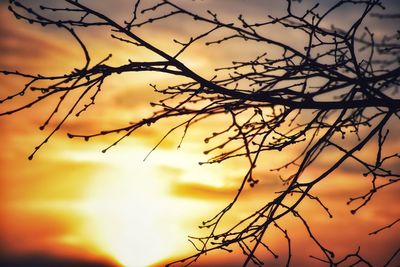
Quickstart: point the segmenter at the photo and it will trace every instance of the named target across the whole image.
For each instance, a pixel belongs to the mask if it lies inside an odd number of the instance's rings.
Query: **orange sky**
[[[247,167],[241,160],[232,160],[219,165],[201,166],[197,163],[208,158],[201,152],[207,148],[203,141],[209,132],[224,123],[224,117],[213,118],[190,129],[182,148],[177,149],[182,131],[170,136],[146,161],[142,161],[169,127],[175,126],[176,122],[162,122],[158,125],[141,129],[135,135],[103,155],[100,151],[116,140],[117,136],[108,136],[87,141],[67,139],[66,132],[93,133],[103,129],[121,126],[152,113],[148,102],[158,99],[148,83],[167,84],[172,80],[166,75],[138,74],[126,74],[110,78],[94,106],[80,118],[73,118],[40,150],[32,162],[26,158],[51,130],[40,132],[38,128],[51,111],[53,101],[48,101],[14,115],[0,118],[1,145],[0,164],[0,257],[11,266],[29,266],[33,262],[46,266],[123,266],[130,267],[154,265],[189,254],[194,251],[187,239],[188,235],[206,234],[197,227],[202,221],[211,217],[231,201]],[[394,220],[398,214],[398,189],[392,187],[379,195],[356,216],[350,214],[350,207],[345,204],[348,198],[369,189],[369,183],[350,162],[315,189],[335,216],[331,220],[317,204],[305,200],[300,209],[308,219],[323,243],[337,252],[339,256],[355,251],[361,244],[361,252],[377,265],[393,253],[399,242],[398,228],[382,232],[379,236],[369,237],[368,233]],[[33,73],[51,74],[62,73],[80,63],[81,52],[67,35],[54,29],[45,29],[15,20],[0,3],[0,69],[17,70]],[[244,196],[225,221],[224,226],[236,221],[267,201],[280,186],[277,174],[267,172],[271,167],[294,156],[289,152],[276,155],[266,154],[257,172],[263,177],[256,189],[246,189]],[[99,31],[82,34],[93,52],[94,61],[114,52],[113,63],[123,62],[128,58],[148,58],[147,54],[103,37],[105,32]],[[212,77],[211,68],[231,61],[238,53],[234,45],[221,52],[198,45],[193,48],[183,60],[191,67],[203,75]],[[311,243],[304,228],[298,221],[288,217],[281,222],[290,231],[293,242],[294,266],[322,266],[308,257],[312,253],[319,253],[316,246]],[[176,26],[155,25],[150,33],[143,30],[142,35],[166,50],[175,50],[169,35],[186,37],[194,25],[180,24]],[[266,253],[262,257],[268,266],[281,266],[286,260],[286,244],[282,235],[272,230],[268,237],[269,245],[282,257],[275,259]],[[239,252],[235,254],[220,252],[201,259],[198,266],[239,266],[243,257]],[[218,11],[225,10],[228,17],[240,11],[258,17],[263,13],[258,8],[235,1],[228,8],[217,1],[211,6]],[[24,80],[1,76],[1,98],[23,85]],[[116,6],[104,1],[97,7],[119,17],[125,15],[127,0]],[[320,168],[311,169],[311,173],[318,173],[331,159],[322,159]],[[256,52],[247,48],[240,57],[249,58]],[[22,102],[1,104],[1,112]],[[279,5],[275,3],[268,9],[279,11]],[[393,130],[399,132],[399,125],[392,125]],[[263,1],[255,1],[256,5],[262,5]],[[395,140],[393,148],[400,143]]]

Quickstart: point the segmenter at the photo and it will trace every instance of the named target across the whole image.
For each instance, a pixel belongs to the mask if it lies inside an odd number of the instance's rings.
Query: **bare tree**
[[[321,250],[323,258],[313,257],[331,266],[348,265],[348,259],[371,266],[358,250],[342,259],[334,259],[334,253],[317,238],[299,208],[304,199],[311,199],[317,203],[332,217],[328,208],[313,191],[314,187],[322,182],[347,160],[364,168],[363,174],[371,181],[370,190],[349,200],[353,214],[370,202],[376,194],[400,181],[400,173],[392,168],[399,165],[400,153],[386,153],[385,144],[396,141],[396,135],[389,134],[388,126],[398,124],[400,117],[400,100],[396,95],[400,81],[400,30],[377,37],[365,24],[371,17],[398,22],[399,14],[385,11],[383,2],[375,0],[339,0],[329,7],[316,5],[300,13],[294,0],[286,2],[286,14],[279,16],[268,16],[258,21],[240,15],[235,21],[225,21],[222,14],[196,12],[172,0],[161,0],[148,7],[148,1],[133,1],[131,17],[120,23],[79,0],[64,0],[62,4],[37,5],[11,0],[8,8],[17,18],[46,27],[56,26],[70,33],[84,53],[84,65],[60,76],[42,76],[6,70],[1,71],[2,75],[17,76],[27,79],[27,83],[21,90],[1,100],[1,104],[21,98],[33,99],[17,108],[8,110],[0,114],[5,116],[27,109],[48,98],[58,99],[53,111],[39,129],[45,129],[67,99],[74,97],[68,111],[28,158],[31,159],[63,125],[69,117],[80,114],[93,105],[103,86],[104,81],[115,74],[133,72],[145,72],[164,73],[185,79],[185,82],[162,88],[152,84],[153,89],[163,97],[158,103],[152,103],[154,114],[142,120],[117,129],[105,129],[98,133],[85,135],[69,133],[68,137],[89,139],[97,136],[118,133],[120,138],[102,151],[105,152],[143,126],[178,117],[185,120],[166,133],[163,139],[177,129],[183,129],[183,140],[188,129],[198,122],[219,115],[226,117],[226,127],[205,138],[206,143],[212,142],[213,146],[204,152],[212,155],[206,163],[217,163],[233,158],[242,158],[248,162],[248,171],[231,203],[200,227],[209,228],[208,235],[190,239],[199,252],[173,264],[189,265],[205,253],[216,250],[230,250],[233,246],[238,248],[247,256],[242,266],[264,264],[255,252],[263,248],[274,256],[268,245],[268,231],[274,227],[280,230],[288,243],[287,267],[292,260],[290,233],[280,225],[281,219],[292,215],[303,224],[310,237]],[[297,151],[298,155],[283,166],[277,166],[272,171],[280,173],[284,188],[248,217],[243,218],[230,228],[221,232],[217,228],[225,216],[232,208],[247,185],[254,187],[262,178],[254,172],[262,154],[273,151],[279,152],[289,150]],[[231,66],[222,66],[215,70],[215,77],[204,77],[187,67],[180,58],[195,43],[202,43],[219,48],[222,44],[231,42],[256,43],[261,47],[258,57],[245,61],[234,61]],[[111,55],[98,62],[92,62],[90,49],[77,32],[82,29],[89,31],[99,27],[109,29],[112,38],[150,52],[160,59],[153,61],[128,61],[124,64],[116,66],[108,64]],[[172,40],[181,47],[173,53],[167,53],[137,34],[136,30],[161,21],[165,23],[175,18],[192,20],[205,29],[201,34],[195,35],[188,40]],[[358,17],[344,28],[332,25],[329,19],[334,13],[350,7],[358,11]],[[286,43],[270,36],[268,31],[270,27],[294,32],[300,35],[304,44]],[[333,151],[340,155],[319,174],[306,173],[321,158]],[[361,153],[369,144],[375,144],[374,154],[366,158]],[[396,224],[400,220],[393,217],[393,222],[372,233],[377,233]],[[387,266],[398,256],[398,249],[388,261]]]

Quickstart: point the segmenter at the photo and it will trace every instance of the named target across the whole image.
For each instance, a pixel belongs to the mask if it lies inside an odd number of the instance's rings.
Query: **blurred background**
[[[177,149],[183,131],[169,137],[144,161],[145,157],[171,127],[179,121],[168,121],[144,128],[103,155],[100,151],[116,140],[118,136],[109,136],[92,139],[88,142],[67,137],[66,133],[87,134],[122,126],[153,113],[149,103],[160,98],[148,84],[165,85],[178,83],[172,76],[148,73],[133,73],[111,77],[106,83],[94,106],[78,118],[71,118],[37,154],[31,162],[27,158],[36,146],[43,141],[62,116],[57,117],[47,130],[40,132],[39,127],[47,118],[56,104],[50,99],[11,116],[0,117],[1,148],[0,159],[0,266],[70,266],[127,266],[160,266],[168,261],[189,255],[195,251],[187,239],[188,235],[206,235],[207,231],[198,228],[202,221],[211,218],[231,201],[248,167],[245,161],[238,159],[227,161],[222,164],[200,166],[198,162],[207,160],[207,156],[202,153],[207,147],[203,139],[226,122],[223,117],[213,118],[190,129],[181,148]],[[322,243],[337,253],[338,257],[354,252],[361,246],[361,253],[378,266],[393,254],[399,242],[398,227],[375,236],[368,236],[369,233],[395,220],[398,213],[399,192],[394,187],[385,190],[355,216],[350,214],[351,207],[346,205],[348,198],[369,190],[369,181],[362,176],[359,168],[349,162],[315,190],[335,217],[331,220],[316,203],[305,201],[300,208]],[[51,27],[44,28],[16,20],[8,10],[6,1],[0,1],[0,69],[13,70],[35,74],[63,74],[83,64],[83,55],[77,44],[67,33]],[[238,47],[234,42],[221,47],[207,46],[200,42],[187,51],[181,60],[204,77],[212,78],[214,67],[227,66],[233,60],[250,60],[260,53],[261,46]],[[280,187],[279,176],[267,171],[294,156],[294,150],[272,156],[266,156],[257,170],[261,181],[255,189],[246,188],[242,199],[225,220],[223,225],[229,225],[266,203]],[[270,14],[279,15],[286,11],[282,1],[216,1],[175,1],[199,12],[210,9],[230,20],[240,15],[256,20]],[[106,28],[93,31],[77,30],[88,46],[94,63],[113,53],[112,64],[119,64],[130,59],[149,59],[154,55],[112,39]],[[139,35],[167,52],[177,51],[179,46],[173,42],[174,37],[183,40],[204,29],[190,20],[184,21],[173,19],[138,30]],[[310,240],[305,228],[295,219],[288,217],[281,224],[290,231],[293,248],[293,266],[323,266],[318,262],[309,258],[310,254],[321,256],[318,248]],[[120,22],[130,17],[132,1],[83,1]],[[267,237],[271,249],[280,256],[276,259],[268,252],[258,252],[268,266],[284,266],[287,246],[284,236],[272,231]],[[238,253],[216,252],[200,259],[198,266],[241,266],[244,255]],[[27,80],[8,76],[0,76],[0,97],[3,98],[22,87]],[[355,18],[357,10],[343,10],[340,17],[331,17],[332,23],[345,24]],[[270,32],[273,36],[295,45],[301,45],[301,36]],[[395,26],[377,20],[373,25],[376,34],[382,34]],[[384,1],[392,11],[400,11],[396,1]],[[22,103],[16,101],[0,106],[1,112]],[[303,1],[301,8],[311,7],[315,1]],[[47,1],[24,1],[35,6]],[[392,147],[397,150],[400,142],[393,142]],[[395,132],[399,131],[399,125],[392,125]],[[145,1],[144,5],[150,5],[152,1]]]

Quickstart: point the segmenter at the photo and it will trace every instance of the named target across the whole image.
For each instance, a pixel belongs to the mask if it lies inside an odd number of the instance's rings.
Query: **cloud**
[[[65,258],[53,256],[45,254],[35,254],[31,255],[2,255],[2,258],[0,260],[0,266],[15,267],[69,267],[116,267],[117,265],[111,263],[104,260],[91,260],[76,258]]]
[[[224,187],[220,188],[199,184],[193,183],[177,183],[172,186],[171,190],[171,194],[181,197],[190,198],[196,198],[208,200],[212,201],[213,200],[225,200],[230,199],[234,196],[237,191],[237,188],[228,188]]]
[[[0,5],[0,33],[1,37],[0,48],[0,55],[2,59],[0,63],[0,67],[3,69],[13,69],[26,68],[28,66],[37,70],[39,66],[40,58],[45,58],[49,57],[55,59],[60,55],[67,56],[72,54],[71,50],[61,42],[59,38],[52,37],[42,31],[44,29],[32,26],[28,27],[24,22],[17,21],[10,12],[5,9],[3,5]]]

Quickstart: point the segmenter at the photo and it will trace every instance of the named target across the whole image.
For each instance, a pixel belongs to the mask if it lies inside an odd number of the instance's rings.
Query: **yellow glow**
[[[101,154],[97,151],[89,152],[79,152],[75,151],[65,152],[63,156],[76,161],[93,161],[106,168],[94,174],[95,178],[86,190],[85,197],[79,202],[80,210],[87,218],[86,222],[87,227],[86,231],[91,237],[92,243],[104,253],[112,257],[123,266],[133,267],[148,266],[173,255],[187,252],[189,247],[185,237],[190,233],[183,225],[191,217],[198,214],[189,212],[200,204],[193,205],[190,201],[180,201],[168,193],[168,179],[158,172],[156,167],[165,164],[171,165],[173,161],[164,156],[169,152],[157,151],[152,164],[142,161],[149,148],[136,148],[129,150],[117,149],[108,155]],[[178,158],[174,159],[175,163],[188,161],[183,154]],[[182,216],[182,212],[186,212],[186,217]]]
[[[128,173],[122,176],[118,177],[120,173],[114,174],[118,180],[115,184],[111,182],[114,179],[109,179],[110,183],[98,184],[93,186],[88,194],[87,198],[82,204],[87,213],[90,218],[92,237],[99,246],[113,256],[118,261],[125,266],[145,266],[163,258],[170,254],[174,248],[166,245],[163,241],[168,238],[168,232],[164,231],[162,225],[164,221],[163,214],[164,207],[163,196],[152,192],[153,185],[147,182],[139,186],[135,178]],[[170,229],[175,232],[178,229]]]

